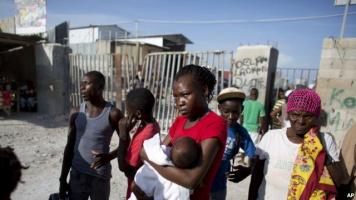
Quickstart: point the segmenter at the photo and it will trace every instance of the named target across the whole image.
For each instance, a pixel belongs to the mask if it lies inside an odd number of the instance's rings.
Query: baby
[[[157,164],[162,165],[173,165],[179,168],[188,169],[186,168],[191,168],[197,165],[199,161],[201,152],[200,145],[195,142],[192,138],[188,137],[182,137],[176,141],[172,148],[168,147],[164,145],[160,145],[160,141],[159,134],[156,134],[154,137],[144,142],[144,148],[149,159]],[[191,193],[189,189],[172,182],[168,180],[163,177],[146,161],[145,163],[137,172],[135,176],[135,180],[134,184],[137,184],[145,194],[147,196],[155,199],[189,199]],[[135,195],[131,195],[131,199],[136,199]]]

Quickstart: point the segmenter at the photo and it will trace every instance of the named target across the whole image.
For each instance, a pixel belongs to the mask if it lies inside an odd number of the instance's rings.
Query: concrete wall
[[[37,82],[38,94],[37,92],[38,104],[38,112],[43,114],[54,115],[63,114],[68,113],[69,109],[69,62],[68,58],[69,48],[63,46],[58,44],[39,44],[35,46],[36,68]]]
[[[237,49],[237,53],[236,58],[232,72],[233,77],[232,84],[242,89],[248,95],[251,88],[256,87],[259,91],[259,96],[258,100],[262,102],[266,105],[267,104],[268,94],[272,91],[276,69],[278,54],[278,50],[270,46],[260,45],[255,46],[242,46]]]
[[[324,40],[320,63],[320,68],[318,77],[316,90],[320,95],[322,103],[322,107],[326,113],[325,123],[321,130],[332,133],[335,137],[336,141],[340,145],[346,132],[356,121],[356,38],[349,38],[339,39],[327,38]]]

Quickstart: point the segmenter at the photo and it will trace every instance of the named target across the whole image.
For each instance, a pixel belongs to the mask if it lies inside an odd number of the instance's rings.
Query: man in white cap
[[[226,120],[228,125],[226,145],[222,161],[219,169],[215,177],[212,187],[210,197],[211,200],[215,200],[226,199],[226,195],[227,175],[229,180],[233,182],[238,182],[242,180],[249,174],[250,168],[241,166],[234,167],[235,171],[230,171],[231,165],[230,160],[234,158],[238,153],[240,148],[242,148],[247,156],[251,159],[255,153],[255,147],[253,142],[247,130],[238,123],[238,120],[243,109],[243,102],[246,96],[242,90],[233,87],[229,87],[222,90],[217,98],[218,103],[218,107],[222,117]],[[246,173],[244,172],[249,171]]]

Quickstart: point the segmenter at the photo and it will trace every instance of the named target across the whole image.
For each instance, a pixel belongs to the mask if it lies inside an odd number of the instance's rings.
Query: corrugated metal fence
[[[232,72],[234,68],[234,52],[218,51],[211,52],[200,52],[196,53],[182,52],[151,53],[145,57],[143,72],[144,87],[149,88],[156,97],[156,103],[154,116],[158,121],[163,132],[167,131],[171,123],[177,114],[174,104],[174,99],[172,95],[173,81],[173,77],[181,67],[190,64],[195,64],[208,67],[216,76],[217,82],[214,92],[215,96],[219,93],[221,89],[232,85],[233,81]],[[306,68],[278,68],[276,73],[279,80],[283,80],[288,84],[284,86],[276,84],[274,88],[281,87],[287,88],[287,86],[300,84],[307,85],[311,83],[314,83],[317,77],[318,69]],[[213,99],[209,105],[211,109],[217,111],[217,105],[215,100]]]
[[[299,68],[277,68],[276,77],[277,77],[275,84],[275,88],[279,87],[286,88],[290,85],[305,85],[307,86],[316,82],[317,77],[319,69],[313,68],[301,68],[297,67]],[[279,76],[280,79],[278,79]]]
[[[80,96],[80,82],[84,74],[89,71],[94,70],[102,72],[106,78],[106,85],[104,93],[105,100],[116,103],[118,108],[124,111],[125,96],[129,90],[135,87],[145,87],[151,90],[156,99],[156,104],[154,112],[154,116],[160,125],[162,132],[166,132],[177,114],[174,104],[174,99],[172,95],[173,81],[173,77],[181,67],[190,64],[195,64],[208,67],[216,76],[217,82],[214,92],[215,96],[223,88],[230,86],[233,78],[231,76],[234,65],[234,52],[218,51],[209,51],[196,53],[184,52],[173,52],[151,53],[146,56],[142,67],[134,63],[134,57],[127,55],[123,56],[119,54],[91,55],[70,54],[70,87],[70,99],[73,107],[78,107],[82,100]],[[316,80],[318,69],[283,68],[279,68],[276,73],[276,77],[282,77],[278,81],[287,79],[287,84],[298,84],[296,79],[305,80],[306,85]],[[211,109],[217,111],[216,101],[213,100],[209,105]],[[279,82],[275,87],[284,87]]]
[[[208,67],[215,75],[217,79],[217,84],[213,93],[216,94],[224,87],[230,86],[231,80],[230,73],[224,73],[224,70],[231,69],[233,62],[229,61],[233,58],[233,52],[226,52],[220,51],[218,52],[201,52],[197,53],[179,52],[152,53],[146,56],[143,69],[144,87],[149,88],[156,98],[156,105],[154,115],[160,125],[160,127],[163,132],[167,131],[172,121],[177,114],[174,104],[174,100],[172,95],[173,81],[174,76],[181,67],[190,64],[195,64]],[[218,110],[216,105],[213,100],[209,106],[214,110]]]
[[[100,71],[105,77],[105,81],[104,98],[108,101],[115,103],[116,102],[121,102],[126,95],[128,90],[134,87],[133,82],[134,78],[137,73],[137,68],[133,62],[133,58],[126,55],[123,56],[116,54],[90,55],[74,54],[69,55],[70,63],[70,101],[72,107],[78,107],[82,101],[80,94],[80,83],[85,73],[93,70]],[[123,110],[123,108],[121,104],[116,106]],[[121,88],[121,93],[116,92]]]

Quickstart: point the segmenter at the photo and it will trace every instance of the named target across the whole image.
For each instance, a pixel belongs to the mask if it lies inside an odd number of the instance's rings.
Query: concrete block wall
[[[15,21],[15,17],[13,16],[11,17],[9,17],[0,19],[0,31],[6,33],[11,33],[15,34],[15,27],[16,29]]]
[[[251,88],[256,87],[259,91],[259,96],[258,100],[264,104],[266,112],[270,110],[272,106],[274,81],[275,77],[277,64],[278,54],[278,50],[270,46],[262,45],[255,45],[253,46],[241,46],[237,49],[237,53],[236,58],[232,71],[232,85],[236,86],[242,89],[246,94],[248,96]],[[267,119],[269,117],[268,113],[267,115]]]
[[[38,108],[38,112],[42,114],[53,115],[67,114],[69,111],[69,64],[68,55],[70,52],[69,48],[58,44],[38,44],[35,46],[36,68],[36,72],[38,88],[37,94]]]
[[[320,63],[320,67],[318,76],[316,89],[321,98],[322,108],[326,113],[325,121],[322,130],[333,134],[340,148],[340,146],[345,134],[350,127],[356,122],[356,38],[345,38],[341,39],[327,38],[324,39]]]

